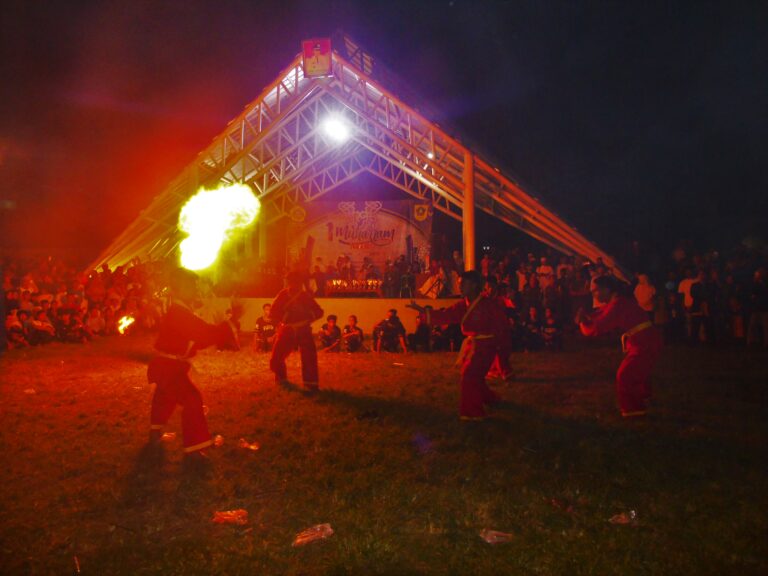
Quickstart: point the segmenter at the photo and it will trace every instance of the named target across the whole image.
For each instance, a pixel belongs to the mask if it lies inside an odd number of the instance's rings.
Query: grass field
[[[213,468],[207,476],[194,475],[182,468],[178,413],[169,426],[179,437],[165,444],[165,457],[157,463],[144,451],[152,390],[144,377],[152,339],[133,336],[80,346],[59,345],[8,353],[0,362],[1,459],[0,464],[0,574],[73,574],[77,557],[83,575],[268,574],[768,574],[768,457],[767,451],[768,355],[755,350],[668,349],[657,371],[655,413],[645,422],[623,422],[615,410],[611,378],[621,355],[613,342],[552,354],[514,355],[517,382],[495,388],[512,403],[484,424],[457,421],[457,378],[452,355],[322,355],[320,363],[323,392],[314,399],[274,385],[264,354],[206,351],[195,362],[212,432],[224,436],[225,444],[211,452]],[[292,549],[293,535],[313,524],[330,522],[336,532],[330,539]],[[251,520],[247,527],[212,524],[213,511],[246,508]],[[512,542],[491,546],[477,536],[484,527],[513,533]],[[634,509],[637,525],[611,525],[609,517]],[[262,444],[256,453],[237,447],[239,437]],[[298,377],[296,358],[290,359],[291,374]]]

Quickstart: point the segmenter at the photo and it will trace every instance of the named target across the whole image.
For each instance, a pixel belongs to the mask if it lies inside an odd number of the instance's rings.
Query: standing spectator
[[[707,312],[705,296],[706,296],[705,288],[702,283],[705,276],[704,271],[700,270],[691,283],[688,290],[690,296],[689,300],[690,306],[686,306],[687,325],[689,342],[693,344],[708,340],[709,336],[706,330],[705,317]]]
[[[536,272],[541,290],[544,291],[553,286],[555,282],[555,274],[552,266],[550,266],[546,257],[541,257],[539,266],[537,267]]]
[[[648,275],[644,274],[638,274],[637,278],[638,282],[634,290],[634,295],[638,304],[648,315],[650,320],[653,321],[654,316],[656,289],[650,282]]]
[[[542,294],[539,285],[539,281],[537,275],[531,275],[528,284],[523,292],[521,296],[523,310],[528,310],[531,308],[539,308],[542,303]]]
[[[314,272],[311,276],[311,282],[315,297],[321,298],[325,297],[326,282],[327,278],[320,265],[316,265],[314,268]],[[317,260],[323,261],[319,259]]]
[[[754,274],[753,284],[751,289],[750,302],[751,306],[747,340],[748,344],[756,344],[758,341],[756,332],[761,331],[762,342],[763,346],[768,348],[768,284],[766,280],[766,269],[760,268]]]
[[[694,304],[691,289],[693,285],[699,281],[698,275],[691,269],[686,270],[685,278],[679,282],[677,292],[683,295],[683,306],[686,310],[692,308]]]

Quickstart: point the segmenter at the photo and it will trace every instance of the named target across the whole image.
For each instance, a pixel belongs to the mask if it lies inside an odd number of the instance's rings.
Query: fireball
[[[245,229],[253,223],[260,209],[260,203],[249,186],[242,184],[224,185],[212,190],[201,189],[187,201],[180,211],[178,227],[189,236],[180,243],[180,262],[183,267],[194,271],[203,270],[214,264],[224,243],[237,231]]]

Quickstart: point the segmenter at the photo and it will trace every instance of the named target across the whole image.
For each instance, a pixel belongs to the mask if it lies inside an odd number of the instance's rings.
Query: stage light
[[[429,159],[433,159],[434,158],[434,154],[432,152],[428,152],[427,154],[427,158]]]
[[[350,130],[346,121],[342,118],[338,116],[330,116],[323,120],[322,124],[322,128],[325,134],[333,141],[340,144],[349,139],[350,135]]]

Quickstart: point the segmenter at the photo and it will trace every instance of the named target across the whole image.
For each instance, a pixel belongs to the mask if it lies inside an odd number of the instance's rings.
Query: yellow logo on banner
[[[424,221],[428,218],[429,214],[429,205],[414,205],[414,219],[419,222]]]

